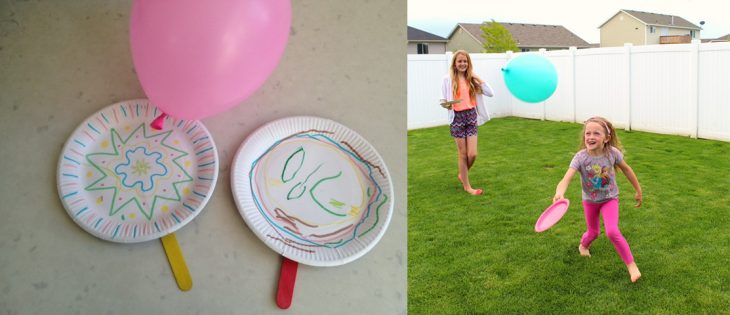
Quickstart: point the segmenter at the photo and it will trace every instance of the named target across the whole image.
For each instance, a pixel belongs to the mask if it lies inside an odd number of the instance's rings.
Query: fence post
[[[626,88],[627,93],[625,102],[626,104],[627,124],[624,130],[631,131],[632,119],[632,114],[631,116],[632,109],[631,94],[632,96],[631,83],[632,66],[631,63],[631,52],[633,44],[631,43],[624,43],[624,57],[626,65],[627,72],[625,90]]]
[[[570,59],[569,57],[570,63],[570,74],[571,78],[570,93],[570,105],[572,109],[573,121],[575,123],[577,123],[576,110],[577,112],[576,105],[576,73],[575,58],[577,50],[577,46],[570,46],[569,49]]]
[[[691,40],[690,48],[689,73],[689,102],[690,136],[693,138],[698,138],[699,116],[699,104],[698,100],[699,78],[699,48],[700,40]]]
[[[509,108],[510,112],[509,114],[510,116],[514,116],[514,108],[513,103],[514,95],[513,97],[511,93],[509,93],[509,99],[508,97],[509,103]],[[509,62],[513,57],[513,51],[509,50],[505,52],[506,60],[505,64],[506,63]],[[504,74],[500,74],[503,76],[504,76]]]
[[[453,52],[449,51],[446,51],[444,55],[445,55],[445,60],[444,65],[445,63],[445,69],[444,73],[449,73],[450,61],[451,60],[453,56]]]
[[[545,121],[546,119],[546,104],[547,100],[545,100],[541,102],[542,104],[542,121]],[[540,55],[547,58],[545,55],[546,49],[544,48],[540,48],[539,51]]]

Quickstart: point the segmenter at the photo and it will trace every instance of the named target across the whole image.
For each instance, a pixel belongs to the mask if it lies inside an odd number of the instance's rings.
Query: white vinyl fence
[[[694,41],[690,44],[631,46],[587,49],[575,50],[539,51],[556,66],[558,83],[555,93],[543,103],[526,103],[512,97],[502,79],[501,68],[518,53],[488,54],[471,54],[475,73],[491,84],[495,91],[495,97],[485,98],[487,107],[492,117],[512,116],[555,121],[581,122],[592,116],[604,116],[618,128],[730,141],[730,43],[701,43]],[[439,104],[442,78],[446,75],[451,57],[451,52],[441,55],[408,55],[408,129],[447,125],[447,113]]]

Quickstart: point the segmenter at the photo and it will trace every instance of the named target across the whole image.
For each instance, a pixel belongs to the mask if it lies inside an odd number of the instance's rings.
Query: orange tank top
[[[470,87],[467,83],[466,79],[462,78],[459,78],[458,87],[459,92],[455,99],[461,99],[462,101],[456,104],[452,107],[454,111],[463,111],[471,109],[476,107],[476,100],[471,98],[469,91],[470,91]]]

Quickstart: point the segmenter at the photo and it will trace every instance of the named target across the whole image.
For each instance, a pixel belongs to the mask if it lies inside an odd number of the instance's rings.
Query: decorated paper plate
[[[569,206],[569,199],[560,199],[552,204],[547,208],[546,208],[538,219],[535,225],[535,232],[542,232],[550,228],[558,222],[560,221],[563,216],[567,211]]]
[[[391,218],[393,209],[393,189],[389,172],[381,157],[369,143],[351,129],[333,121],[316,117],[291,117],[272,122],[258,129],[243,142],[233,161],[231,180],[234,198],[241,214],[254,233],[273,250],[294,261],[315,266],[334,266],[344,264],[360,257],[373,248],[385,232]]]
[[[125,243],[140,242],[155,239],[175,231],[189,222],[201,211],[213,192],[218,172],[218,156],[212,137],[201,122],[192,120],[176,120],[168,117],[162,130],[153,130],[149,125],[161,112],[146,100],[134,100],[114,104],[91,116],[76,129],[65,144],[59,160],[57,179],[59,195],[66,210],[73,220],[89,233],[106,240]]]

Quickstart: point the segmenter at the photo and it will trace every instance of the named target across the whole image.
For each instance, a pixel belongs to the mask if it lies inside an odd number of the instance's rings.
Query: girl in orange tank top
[[[472,187],[468,174],[475,161],[477,153],[477,128],[480,117],[478,111],[478,98],[483,94],[491,97],[494,93],[488,85],[472,73],[472,63],[469,55],[466,51],[460,50],[454,53],[451,63],[449,74],[445,80],[441,91],[444,93],[442,106],[453,110],[453,119],[450,123],[451,136],[455,139],[458,152],[458,173],[457,177],[466,192],[473,195],[481,195],[484,190]],[[447,98],[461,101],[448,106]]]

